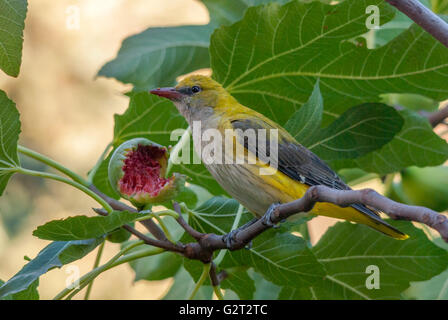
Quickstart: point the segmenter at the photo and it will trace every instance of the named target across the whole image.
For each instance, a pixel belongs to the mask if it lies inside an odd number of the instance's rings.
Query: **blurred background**
[[[131,90],[131,86],[124,85],[115,80],[95,77],[97,72],[105,62],[115,57],[121,45],[122,40],[151,26],[170,26],[186,24],[208,24],[208,14],[201,2],[193,0],[57,0],[30,0],[25,24],[23,58],[20,74],[17,80],[0,72],[0,86],[16,104],[21,114],[22,130],[19,143],[51,157],[84,176],[91,168],[112,138],[113,130],[113,114],[125,112],[129,99],[121,93]],[[15,175],[0,200],[0,279],[7,281],[25,264],[24,255],[33,258],[49,243],[32,236],[32,231],[38,226],[50,220],[81,214],[94,215],[91,208],[98,205],[82,193],[59,183]],[[133,283],[133,272],[128,265],[123,265],[104,274],[95,282],[91,299],[159,299],[170,285],[170,281]],[[39,289],[42,299],[52,299],[65,285],[70,265],[52,271],[41,277]],[[82,275],[92,268],[96,254],[95,250],[85,258],[72,264],[79,266]],[[118,251],[119,244],[107,243],[102,261],[106,261]],[[24,166],[39,168],[35,162],[25,162]],[[74,19],[79,11],[79,22]]]
[[[112,79],[96,78],[96,73],[103,64],[115,57],[121,45],[122,40],[151,26],[170,26],[188,24],[206,24],[209,18],[206,9],[198,0],[107,0],[30,0],[25,24],[23,57],[20,75],[16,80],[0,72],[0,86],[16,104],[21,114],[22,130],[20,143],[50,157],[83,175],[91,168],[112,138],[114,113],[123,113],[127,107],[128,99],[122,94],[132,88]],[[83,194],[65,185],[29,177],[14,175],[0,201],[0,279],[7,281],[25,264],[24,255],[33,258],[48,242],[32,236],[32,230],[50,220],[81,214],[93,215],[91,208],[98,205]],[[122,265],[102,274],[94,283],[91,299],[158,299],[165,294],[173,280],[133,283],[134,273],[128,265]],[[83,259],[41,276],[39,291],[42,299],[52,299],[64,286],[71,266],[76,265],[80,270],[80,275],[90,271],[94,263],[96,250]],[[335,220],[320,217],[311,221],[310,231],[314,244]],[[102,261],[106,261],[118,251],[120,245],[107,242]],[[377,179],[357,186],[357,188],[372,187],[381,192],[382,185]],[[39,169],[38,163],[23,158],[24,166]],[[82,293],[74,298],[83,298]],[[75,19],[79,12],[79,20]]]

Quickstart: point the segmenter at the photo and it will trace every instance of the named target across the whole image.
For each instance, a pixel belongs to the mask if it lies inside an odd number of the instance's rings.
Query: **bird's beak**
[[[151,90],[150,91],[151,94],[153,94],[172,100],[179,100],[185,95],[174,88],[172,87],[168,87],[166,88],[159,88]]]

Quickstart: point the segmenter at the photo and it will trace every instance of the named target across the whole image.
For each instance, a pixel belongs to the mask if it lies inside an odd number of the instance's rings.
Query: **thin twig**
[[[181,253],[185,252],[183,247],[176,244],[174,244],[168,241],[163,241],[155,239],[153,239],[140,232],[132,227],[128,225],[125,225],[122,227],[134,235],[138,238],[144,241],[146,244],[158,247],[166,250]]]
[[[102,198],[115,210],[122,211],[137,212],[136,209],[125,204],[106,195],[93,185],[92,184],[89,188],[98,195]],[[139,222],[157,239],[163,241],[167,241],[167,238],[164,233],[157,225],[155,222],[149,219],[147,220],[143,220]]]
[[[94,264],[93,269],[96,269],[99,265],[106,241],[103,241],[100,245],[98,249],[97,255]],[[92,280],[89,284],[86,291],[85,295],[84,300],[88,300],[90,296],[91,291],[93,286],[94,281]]]
[[[417,0],[385,0],[390,4],[405,14],[417,24],[448,48],[448,24],[429,9],[422,4]]]
[[[210,274],[211,283],[213,287],[218,287],[222,281],[228,277],[228,273],[224,270],[223,270],[218,273],[217,272],[217,268],[215,263],[211,261]]]
[[[214,251],[223,249],[236,250],[243,248],[257,236],[281,221],[297,213],[310,211],[317,202],[323,202],[332,203],[342,207],[346,207],[355,204],[363,204],[380,210],[394,219],[400,219],[420,222],[436,230],[447,243],[448,241],[448,218],[445,216],[425,207],[405,205],[386,198],[372,189],[352,190],[339,190],[320,185],[310,187],[302,198],[276,206],[271,215],[267,215],[234,234],[229,248],[227,244],[226,235],[206,234],[200,232],[191,227],[183,218],[179,204],[173,203],[174,210],[179,214],[177,221],[181,227],[197,241],[185,244],[179,243],[175,244],[150,238],[131,227],[127,225],[122,227],[127,230],[148,244],[181,254],[187,258],[198,260],[210,265],[209,273],[213,286],[217,286],[228,274],[224,271],[216,274],[216,266],[212,261]],[[99,214],[103,209],[95,209]],[[268,216],[271,223],[266,223]]]
[[[210,277],[212,286],[218,286],[220,282],[220,280],[216,271],[216,264],[213,262],[211,262],[210,273]]]
[[[427,117],[432,127],[436,127],[438,124],[443,123],[444,123],[445,119],[448,118],[448,103],[441,108],[436,111],[432,112],[427,115]]]
[[[216,297],[217,295],[218,300],[224,300],[224,296],[222,294],[220,290],[220,287],[218,286],[213,286],[213,290],[214,290]]]
[[[448,104],[445,104],[443,107],[435,111],[431,112],[425,110],[421,110],[417,112],[423,117],[427,118],[429,122],[433,128],[437,126],[439,124],[443,124],[448,125],[448,123],[444,120],[448,118]],[[394,105],[393,107],[398,111],[406,109],[406,107],[399,105]]]
[[[173,205],[174,210],[179,214],[178,218],[176,219],[179,225],[191,236],[196,240],[200,240],[205,234],[199,232],[192,228],[184,219],[182,215],[180,205],[176,202],[174,202]]]
[[[209,271],[211,266],[208,262],[208,264],[204,264],[203,269],[203,271],[200,277],[193,290],[193,291],[188,299],[189,300],[193,300],[195,296],[207,278],[209,274]]]
[[[309,188],[303,197],[294,201],[277,206],[271,216],[271,222],[275,224],[299,212],[307,212],[311,210],[317,202],[329,202],[344,207],[357,203],[364,204],[382,211],[394,219],[400,219],[420,222],[436,230],[447,243],[448,241],[448,218],[445,216],[425,207],[405,205],[389,199],[379,194],[372,189],[352,190],[338,190],[323,186],[314,186]],[[201,234],[196,243],[189,243],[184,245],[185,249],[184,255],[188,258],[200,260],[206,263],[210,262],[214,251],[222,249],[237,250],[244,247],[257,236],[271,227],[263,218],[240,231],[234,236],[231,247],[228,249],[223,237],[215,234]],[[187,230],[193,228],[183,226]]]
[[[124,225],[121,227],[134,235],[141,240],[143,240],[146,244],[150,245],[167,250],[180,253],[183,253],[184,250],[183,247],[176,244],[174,244],[167,240],[163,240],[153,239],[140,232],[131,226],[129,225]],[[107,211],[101,208],[93,208],[94,211],[99,214],[103,216],[107,216]]]
[[[448,220],[446,216],[425,207],[408,205],[396,202],[382,195],[371,189],[353,190],[337,190],[324,186],[314,186],[309,189],[304,197],[294,201],[278,207],[275,222],[279,221],[286,218],[299,210],[307,211],[310,208],[317,202],[329,202],[342,207],[348,206],[352,204],[359,203],[372,207],[384,212],[393,219],[397,219],[408,220],[422,223],[436,230],[447,243],[448,241]]]

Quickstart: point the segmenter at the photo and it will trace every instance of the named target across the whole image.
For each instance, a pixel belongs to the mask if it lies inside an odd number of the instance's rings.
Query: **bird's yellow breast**
[[[296,200],[305,194],[309,186],[291,178],[290,177],[262,162],[253,154],[243,147],[236,138],[233,138],[233,149],[225,148],[225,140],[223,137],[222,142],[222,150],[227,151],[223,153],[223,158],[220,164],[205,164],[213,176],[228,193],[255,215],[259,217],[263,215],[272,203],[285,203]],[[337,218],[343,218],[355,222],[366,223],[365,219],[359,215],[358,211],[350,207],[346,208],[342,208],[330,203],[317,203],[310,213],[318,215],[322,215]],[[253,116],[244,110],[231,108],[222,115],[218,114],[219,121],[216,122],[216,127],[224,137],[226,129],[232,129],[231,119],[237,117],[238,119]],[[238,152],[237,148],[243,149],[245,151],[242,155]],[[260,174],[262,168],[264,173],[270,170],[272,174]],[[237,156],[241,156],[244,158],[237,161]],[[226,163],[226,159],[230,159],[229,163]]]

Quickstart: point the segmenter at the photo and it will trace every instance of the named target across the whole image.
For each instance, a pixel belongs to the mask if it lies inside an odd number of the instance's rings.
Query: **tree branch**
[[[448,48],[448,24],[429,9],[422,4],[417,0],[385,0],[390,4],[405,14],[417,24]]]
[[[216,271],[216,266],[214,262],[211,262],[210,275],[211,283],[213,287],[218,286],[221,282],[223,280],[228,276],[227,272],[224,270],[218,273]]]
[[[433,128],[437,126],[438,124],[442,123],[446,124],[445,119],[447,119],[448,117],[448,104],[445,104],[443,107],[435,111],[431,112],[425,110],[421,110],[417,112],[423,117],[427,118],[429,122]],[[392,106],[398,111],[404,110],[407,108],[399,104]]]
[[[182,228],[197,241],[185,244],[180,243],[174,244],[170,242],[150,238],[128,225],[122,226],[127,230],[146,243],[163,249],[181,254],[190,259],[200,260],[204,263],[211,263],[210,275],[213,285],[218,285],[227,276],[226,271],[216,272],[216,267],[212,262],[214,251],[224,249],[237,250],[245,247],[258,235],[285,219],[297,213],[310,211],[317,202],[326,202],[335,204],[342,207],[346,207],[356,203],[363,204],[377,209],[385,213],[393,219],[399,219],[420,222],[434,229],[440,234],[444,241],[448,243],[448,218],[444,215],[427,208],[402,204],[391,200],[371,189],[353,190],[339,190],[320,185],[310,187],[303,197],[291,202],[277,205],[273,209],[270,215],[266,212],[264,217],[245,227],[234,232],[230,247],[227,246],[226,235],[207,234],[199,232],[190,226],[183,218],[179,204],[174,203],[174,209],[179,215],[177,221]],[[100,208],[94,210],[103,215]]]
[[[445,104],[444,106],[436,111],[432,112],[427,115],[427,117],[432,127],[436,127],[438,124],[443,123],[446,118],[448,118],[448,104]]]
[[[342,207],[345,207],[355,203],[360,203],[377,209],[387,214],[390,218],[413,221],[422,223],[436,230],[441,236],[445,242],[448,242],[448,218],[444,215],[425,207],[408,205],[396,202],[382,195],[371,189],[353,190],[337,190],[329,188],[325,186],[314,186],[309,189],[307,193],[310,193],[308,204],[313,205],[317,202],[330,202]],[[290,213],[301,208],[304,204],[299,202],[302,198],[285,205],[284,209],[280,209],[279,216],[289,216]]]
[[[185,250],[184,249],[181,245],[177,245],[170,242],[171,241],[165,240],[153,239],[140,232],[131,226],[129,225],[123,225],[121,227],[129,232],[134,235],[141,240],[143,240],[146,244],[150,245],[167,250],[175,252],[181,253]],[[98,214],[103,216],[107,216],[108,215],[107,211],[101,208],[93,208],[93,212],[94,211]]]
[[[102,198],[115,210],[122,211],[137,212],[136,209],[125,204],[106,195],[93,185],[92,184],[89,188],[98,195]],[[143,220],[139,222],[157,239],[163,241],[168,241],[167,237],[154,221],[149,219],[147,220]]]
[[[329,202],[344,207],[357,203],[368,205],[384,212],[392,218],[420,222],[436,230],[447,243],[448,241],[448,218],[444,215],[438,213],[430,209],[419,206],[412,206],[399,203],[382,196],[372,189],[352,190],[338,190],[323,186],[314,186],[309,188],[303,197],[294,201],[276,206],[270,218],[271,222],[275,224],[299,212],[307,212],[311,210],[317,202]],[[258,235],[271,227],[269,224],[266,224],[265,219],[261,218],[253,224],[238,232],[235,236],[231,248],[227,248],[225,241],[223,240],[224,236],[219,236],[215,234],[203,234],[198,232],[190,227],[183,228],[198,241],[195,243],[185,244],[185,250],[184,255],[189,258],[201,260],[205,263],[210,262],[212,255],[215,250],[224,249],[237,250],[243,248]]]

